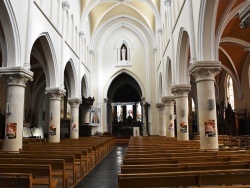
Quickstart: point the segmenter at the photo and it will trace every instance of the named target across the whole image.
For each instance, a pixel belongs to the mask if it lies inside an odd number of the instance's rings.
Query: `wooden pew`
[[[36,151],[41,152],[58,152],[77,153],[81,152],[82,156],[81,161],[79,158],[78,164],[81,165],[81,172],[82,176],[85,170],[86,174],[90,169],[92,164],[92,158],[88,155],[90,154],[91,156],[91,147],[88,148],[79,146],[79,147],[73,145],[69,146],[65,145],[67,146],[62,147],[50,145],[29,145],[29,147],[25,147],[20,153],[36,152]]]
[[[249,169],[250,167],[250,160],[246,160],[248,161],[242,161],[212,162],[201,162],[193,163],[173,164],[162,164],[142,165],[121,165],[121,172],[122,174],[143,173],[151,173],[168,172],[172,172],[191,171],[212,170],[236,169]]]
[[[181,172],[159,173],[149,173],[127,174],[118,174],[118,188],[129,188],[142,187],[140,188],[147,187],[160,187],[183,186],[196,186],[229,185],[239,185],[250,184],[250,169],[236,169],[232,170],[223,170],[195,171]]]
[[[160,157],[179,157],[198,156],[227,156],[243,154],[250,155],[249,151],[200,151],[188,152],[184,150],[185,151],[181,152],[174,153],[162,151],[162,152],[149,151],[141,152],[140,151],[136,152],[126,152],[124,158],[141,158]]]
[[[50,149],[49,148],[45,150],[35,150],[20,151],[20,154],[39,154],[52,156],[55,155],[74,155],[75,157],[75,165],[78,165],[74,167],[76,168],[75,172],[77,177],[78,167],[79,165],[80,169],[80,176],[82,177],[84,174],[84,172],[83,172],[85,168],[84,165],[88,166],[87,165],[88,162],[83,160],[87,160],[86,157],[84,159],[83,155],[86,156],[86,151],[82,151],[70,149],[65,148],[64,150]],[[87,170],[87,167],[86,168]]]
[[[18,158],[35,159],[64,159],[65,163],[65,167],[67,171],[71,171],[71,173],[73,177],[73,184],[75,184],[77,179],[76,174],[77,176],[77,166],[75,158],[75,155],[66,154],[60,155],[55,155],[57,154],[52,155],[42,154],[29,154],[11,153],[0,153],[0,161],[2,157],[3,158]]]
[[[0,139],[0,151],[3,149],[4,141],[5,140]]]
[[[50,165],[43,165],[35,164],[37,165],[31,164],[0,164],[0,173],[31,173],[33,177],[32,183],[34,184],[32,185],[46,185],[50,188],[56,188],[58,181],[58,179],[52,178],[52,170]]]
[[[32,188],[33,182],[33,178],[31,173],[0,173],[0,187],[3,188],[7,187],[14,188],[12,187],[19,188]]]
[[[0,164],[41,164],[45,165],[47,164],[51,165],[52,171],[52,177],[58,177],[62,179],[62,182],[63,188],[69,187],[68,180],[70,175],[69,171],[67,171],[65,167],[65,163],[64,159],[45,159],[21,158],[1,158],[0,160]]]
[[[168,157],[158,157],[152,158],[154,157],[148,158],[127,158],[123,159],[123,164],[126,165],[146,164],[167,164],[186,163],[194,163],[198,161],[201,162],[209,162],[218,161],[218,162],[238,160],[248,160],[250,159],[250,155],[242,154],[244,155],[240,155],[222,156],[198,156],[180,157],[172,157],[174,158]]]

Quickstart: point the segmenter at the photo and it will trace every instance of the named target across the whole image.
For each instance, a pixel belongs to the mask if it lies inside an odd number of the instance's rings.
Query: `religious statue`
[[[127,60],[125,59],[126,57],[126,49],[123,45],[123,49],[122,47],[121,52],[122,57],[121,55],[122,59],[120,60]]]

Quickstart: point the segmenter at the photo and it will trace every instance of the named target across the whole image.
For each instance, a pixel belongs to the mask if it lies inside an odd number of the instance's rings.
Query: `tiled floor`
[[[117,174],[120,173],[120,165],[122,164],[122,160],[124,155],[126,151],[126,145],[117,145],[94,169],[75,186],[75,188],[117,188],[118,186],[118,178]]]

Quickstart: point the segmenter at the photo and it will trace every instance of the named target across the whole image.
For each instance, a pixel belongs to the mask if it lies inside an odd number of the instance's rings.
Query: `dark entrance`
[[[113,80],[108,91],[108,96],[107,94],[109,100],[107,108],[108,110],[108,117],[107,117],[109,128],[108,126],[109,131],[114,135],[125,136],[131,136],[132,134],[133,127],[136,126],[140,127],[140,133],[142,130],[142,111],[140,115],[138,113],[138,107],[143,106],[141,102],[142,93],[139,85],[134,78],[125,73],[122,73]]]

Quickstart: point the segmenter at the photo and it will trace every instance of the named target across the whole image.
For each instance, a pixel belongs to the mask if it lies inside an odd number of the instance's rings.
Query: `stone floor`
[[[86,176],[74,187],[77,188],[117,188],[118,186],[118,178],[117,174],[120,173],[120,165],[122,164],[122,160],[127,148],[126,145],[116,145],[115,147],[101,162]]]

